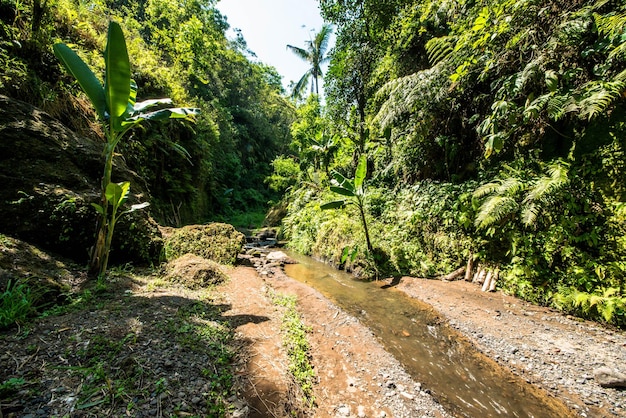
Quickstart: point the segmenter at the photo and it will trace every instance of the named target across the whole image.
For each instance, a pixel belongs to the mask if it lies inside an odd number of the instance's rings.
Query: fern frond
[[[516,177],[508,177],[502,181],[499,187],[496,192],[500,195],[514,196],[525,189],[526,187],[525,183],[520,179]]]
[[[569,164],[562,162],[557,162],[549,165],[547,172],[549,176],[542,176],[535,180],[532,186],[529,190],[523,201],[522,217],[522,221],[525,226],[529,226],[533,225],[542,209],[542,204],[544,205],[551,197],[566,186],[569,182],[568,172]]]
[[[555,93],[548,93],[538,97],[530,102],[526,104],[523,114],[526,119],[534,119],[538,117],[540,113],[544,110],[547,104]]]
[[[574,292],[572,296],[573,296],[573,300],[572,300],[574,307],[579,308],[584,312],[588,312],[590,307],[589,304],[589,300],[591,296],[591,295],[585,292],[575,291]]]
[[[594,18],[596,26],[598,29],[599,34],[606,36],[610,38],[615,38],[622,35],[626,30],[626,13],[617,14],[601,15],[594,13]]]
[[[453,38],[449,36],[441,36],[443,37],[434,38],[430,39],[425,45],[426,53],[427,51],[428,58],[432,66],[446,59],[451,55],[454,50],[454,44],[455,42]]]
[[[475,198],[481,198],[488,195],[496,192],[501,185],[501,182],[491,182],[489,183],[483,184],[474,191],[472,196]]]
[[[558,121],[568,113],[571,112],[576,111],[577,107],[574,99],[571,95],[567,94],[556,94],[552,95],[547,103],[547,107],[548,115],[551,119]]]
[[[616,309],[616,299],[614,298],[609,298],[611,299],[606,299],[602,305],[601,313],[606,322],[611,322],[613,321]]]
[[[527,63],[523,70],[516,74],[515,83],[514,94],[520,93],[524,88],[529,80],[530,80],[538,74],[540,70],[540,61],[538,58]]]
[[[611,51],[608,56],[609,59],[621,59],[626,58],[626,41],[620,44]]]
[[[527,227],[534,225],[539,214],[541,210],[541,208],[536,202],[532,202],[523,206],[521,217],[523,225]]]
[[[542,176],[536,180],[524,200],[524,203],[536,202],[544,200],[550,195],[555,193],[563,188],[569,182],[568,171],[568,164],[561,162],[549,164],[548,172],[549,176]]]
[[[607,109],[615,102],[620,99],[622,94],[626,89],[626,81],[622,81],[617,76],[615,81],[606,82],[602,81],[591,83],[583,94],[584,98],[579,103],[579,107],[581,108],[580,117],[590,120],[599,114],[603,113]],[[623,72],[617,75],[621,76]]]
[[[612,297],[619,293],[619,289],[617,288],[610,287],[606,289],[605,289],[603,293],[603,297],[608,298]]]
[[[485,229],[500,222],[518,209],[518,204],[511,196],[492,195],[486,199],[480,207],[474,223],[478,229]]]
[[[412,112],[422,104],[426,106],[437,101],[447,93],[447,79],[447,72],[442,65],[443,62],[431,68],[426,70],[393,80],[385,84],[376,94],[377,97],[387,96],[373,122],[380,123],[381,127],[385,128],[389,126],[401,116]],[[441,80],[436,80],[439,76]]]
[[[604,299],[602,296],[598,295],[591,295],[589,298],[588,302],[590,307],[593,307],[597,305],[602,305],[604,301]]]

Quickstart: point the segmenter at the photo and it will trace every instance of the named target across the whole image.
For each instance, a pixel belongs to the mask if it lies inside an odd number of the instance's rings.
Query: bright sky
[[[283,76],[283,85],[287,88],[291,81],[298,81],[308,69],[308,65],[302,60],[285,47],[289,44],[306,49],[305,41],[311,39],[315,33],[321,29],[323,21],[319,13],[318,0],[218,0],[217,7],[226,18],[230,26],[241,30],[249,49],[255,53],[259,61],[272,66]],[[332,47],[333,37],[328,49]]]

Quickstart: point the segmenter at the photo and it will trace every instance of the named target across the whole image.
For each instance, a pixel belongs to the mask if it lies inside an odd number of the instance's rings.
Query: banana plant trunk
[[[116,136],[111,127],[108,127],[111,131],[108,136],[105,151],[106,158],[101,186],[101,200],[100,204],[103,209],[103,213],[99,217],[97,229],[95,245],[92,252],[89,268],[90,273],[97,274],[99,278],[106,270],[108,262],[109,248],[107,245],[109,234],[109,217],[108,213],[109,205],[106,195],[107,187],[111,181],[111,177],[113,164],[114,147],[111,145],[115,143]]]
[[[361,202],[358,206],[360,213],[362,224],[364,229],[367,247],[369,252],[371,253],[373,252],[373,248],[370,239],[369,232],[366,220],[365,212],[362,204]]]

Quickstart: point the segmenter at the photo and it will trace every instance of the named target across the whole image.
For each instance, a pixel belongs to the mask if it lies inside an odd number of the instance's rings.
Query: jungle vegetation
[[[435,277],[454,271],[470,260],[500,271],[499,287],[524,299],[621,326],[626,326],[626,131],[626,7],[619,1],[485,0],[319,0],[324,19],[333,25],[337,39],[324,80],[325,107],[311,100],[298,107],[298,121],[292,125],[293,170],[286,174],[283,156],[280,178],[288,188],[289,211],[282,230],[293,248],[370,277],[400,275]],[[368,250],[357,207],[324,212],[327,202],[335,200],[337,174],[350,179],[363,155],[367,158],[366,194],[362,195],[373,249]],[[332,139],[332,147],[320,147],[320,137]],[[360,247],[358,257],[345,257]]]
[[[0,0],[0,94],[33,103],[84,135],[101,135],[86,99],[52,57],[52,45],[60,41],[72,46],[89,66],[101,74],[107,22],[113,18],[125,31],[138,98],[171,97],[175,105],[200,109],[194,125],[171,123],[143,127],[118,145],[118,151],[146,181],[152,197],[150,211],[161,224],[182,225],[260,209],[270,200],[288,207],[281,231],[294,250],[321,258],[369,278],[407,274],[435,278],[465,265],[469,259],[500,271],[499,288],[527,300],[619,326],[626,327],[626,6],[616,0],[381,0],[319,0],[322,15],[336,36],[336,46],[325,52],[330,64],[324,74],[324,101],[317,93],[295,102],[287,97],[275,68],[254,61],[243,38],[227,39],[228,20],[215,9],[216,1],[35,0],[29,3]],[[342,178],[354,187],[358,177],[359,203],[324,211],[325,204],[336,201]],[[307,40],[285,39],[285,45],[298,45]],[[367,245],[364,225],[372,242]]]
[[[295,117],[294,107],[284,94],[280,76],[274,68],[251,59],[253,55],[240,35],[232,39],[225,34],[230,25],[215,7],[216,0],[169,1],[157,0],[130,2],[123,0],[36,0],[32,2],[0,0],[0,94],[31,103],[47,112],[78,133],[105,142],[107,132],[96,125],[97,117],[87,97],[54,57],[52,46],[57,43],[68,44],[98,77],[105,71],[104,56],[109,20],[117,22],[123,30],[131,63],[130,74],[137,87],[136,96],[144,100],[168,97],[179,107],[198,108],[194,124],[182,124],[175,121],[158,124],[142,124],[142,128],[133,130],[115,149],[146,182],[151,195],[150,212],[160,224],[177,226],[235,217],[242,213],[266,211],[267,202],[280,197],[263,182],[270,173],[272,160],[287,149],[290,139],[289,128]]]

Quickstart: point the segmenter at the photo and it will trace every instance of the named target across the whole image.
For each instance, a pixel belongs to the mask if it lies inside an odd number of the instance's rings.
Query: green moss
[[[237,256],[242,249],[245,242],[245,238],[243,234],[239,232],[231,225],[220,223],[215,223],[207,225],[191,225],[176,230],[169,236],[165,238],[165,258],[168,260],[173,260],[185,254],[191,254],[223,264],[234,264]]]

